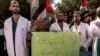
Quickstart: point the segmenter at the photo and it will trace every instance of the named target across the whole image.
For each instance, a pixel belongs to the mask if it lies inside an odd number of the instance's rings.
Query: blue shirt
[[[13,40],[14,50],[15,56],[16,56],[15,45],[15,37],[17,24],[13,19],[12,17],[12,30]]]

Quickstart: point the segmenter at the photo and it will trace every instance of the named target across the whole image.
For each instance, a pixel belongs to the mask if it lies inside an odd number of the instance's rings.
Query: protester
[[[93,56],[100,56],[100,7],[98,7],[96,12],[97,18],[96,16],[96,21],[95,19],[92,23],[91,21],[90,28],[91,32],[93,35],[93,43],[94,41],[93,48]]]
[[[63,12],[59,12],[56,14],[57,20],[57,22],[53,23],[50,27],[50,32],[69,32],[70,30],[69,29],[69,25],[68,24],[64,22],[64,16]]]
[[[90,23],[92,20],[92,15],[90,13],[86,13],[84,16],[84,23],[86,23],[90,25]]]
[[[49,29],[51,25],[52,24],[56,22],[55,16],[51,16],[49,20],[45,21],[45,27],[46,31],[49,31]]]
[[[5,20],[4,27],[4,32],[6,41],[7,47],[8,56],[28,56],[28,53],[27,50],[28,52],[26,43],[27,42],[26,39],[27,41],[27,36],[30,31],[29,22],[28,20],[20,15],[20,6],[18,2],[19,1],[14,0],[12,1],[11,2],[9,8],[9,9],[12,13],[12,16],[9,18]]]
[[[74,32],[78,32],[80,36],[80,56],[82,55],[81,52],[89,51],[88,50],[88,48],[90,44],[90,42],[92,39],[92,35],[89,30],[89,25],[85,23],[83,23],[79,20],[81,20],[81,16],[80,11],[75,11],[73,15],[75,16],[73,16],[74,24],[71,28],[71,31]]]
[[[88,13],[85,13],[84,17],[83,15],[84,21],[83,22],[88,24],[89,26],[91,21],[92,23],[93,18],[91,13],[87,12]],[[88,51],[92,53],[92,45],[93,41],[92,41],[88,49]]]
[[[35,32],[42,32],[46,31],[44,24],[44,19],[43,18],[39,18],[37,19],[36,20],[36,27]]]

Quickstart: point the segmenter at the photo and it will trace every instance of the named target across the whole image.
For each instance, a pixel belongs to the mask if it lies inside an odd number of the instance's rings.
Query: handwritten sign
[[[50,32],[33,32],[32,35],[33,33],[32,40],[32,56],[79,56],[79,42],[80,44],[79,39],[79,34],[77,33],[70,33],[72,32],[66,33],[67,32],[63,33],[59,32],[60,33]]]

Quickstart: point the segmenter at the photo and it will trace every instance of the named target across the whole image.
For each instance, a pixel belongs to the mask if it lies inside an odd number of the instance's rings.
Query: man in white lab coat
[[[15,1],[11,1],[9,9],[12,13],[12,16],[9,18],[5,20],[4,27],[4,32],[6,41],[7,47],[8,56],[27,56],[28,55],[27,50],[26,41],[29,30],[30,32],[29,21],[25,18],[23,17],[19,14],[20,10],[19,3],[18,2],[14,0]]]
[[[70,30],[69,29],[69,25],[68,24],[64,22],[64,16],[63,12],[59,12],[56,14],[57,20],[58,21],[52,24],[51,25],[49,31],[52,32],[69,32]]]
[[[81,16],[80,11],[75,11],[73,15],[74,15],[73,20],[74,20],[74,24],[71,28],[71,31],[74,32],[79,32],[80,36],[80,50],[81,52],[88,51],[88,48],[90,44],[92,39],[92,35],[89,30],[89,25],[85,23],[80,22]],[[80,55],[81,55],[81,54],[80,53]]]
[[[93,56],[100,56],[100,7],[98,7],[96,13],[97,14],[96,21],[95,19],[92,23],[91,21],[90,28],[90,29],[93,35],[93,43],[94,41],[93,46]]]

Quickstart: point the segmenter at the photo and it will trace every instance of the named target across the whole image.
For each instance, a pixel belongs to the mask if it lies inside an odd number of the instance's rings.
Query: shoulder
[[[68,26],[70,25],[64,22],[64,25]]]
[[[3,24],[8,23],[11,21],[11,17],[7,18],[4,22],[5,23]]]
[[[54,22],[56,23],[51,24],[51,26],[54,26],[58,23]]]
[[[90,24],[94,24],[98,22],[99,21],[95,20],[90,23]]]
[[[92,26],[92,28],[96,27],[96,23],[99,21],[95,20],[91,22],[90,25],[90,29]]]
[[[86,23],[81,22],[81,25],[84,26],[90,26]]]
[[[26,18],[22,16],[20,17],[22,24],[26,25],[30,25],[29,24],[30,21]]]
[[[10,17],[6,19],[5,22],[12,20],[11,19],[11,17]]]
[[[22,21],[28,22],[30,21],[26,18],[22,16],[21,17]]]

